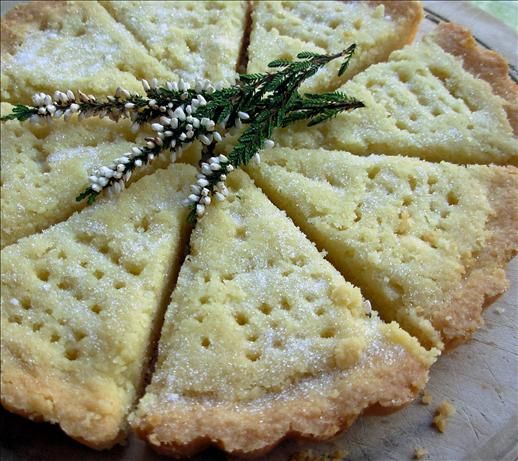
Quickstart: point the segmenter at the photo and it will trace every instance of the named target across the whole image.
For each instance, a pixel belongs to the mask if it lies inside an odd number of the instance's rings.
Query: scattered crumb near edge
[[[505,308],[500,307],[496,307],[498,308],[495,308],[495,313],[500,315],[504,313],[505,312]]]
[[[346,457],[348,453],[346,450],[336,450],[335,452],[326,454],[314,453],[313,450],[309,449],[294,453],[290,456],[289,461],[343,461]]]
[[[436,410],[436,414],[433,419],[433,423],[440,432],[443,433],[445,432],[447,423],[449,417],[454,415],[456,413],[456,409],[454,405],[447,401],[442,401],[439,405]]]
[[[427,390],[429,389],[424,389],[421,399],[421,403],[424,405],[430,405],[432,402],[432,394]]]
[[[420,447],[419,447],[415,449],[414,455],[414,459],[420,460],[421,459],[428,454],[428,450],[424,448]]]

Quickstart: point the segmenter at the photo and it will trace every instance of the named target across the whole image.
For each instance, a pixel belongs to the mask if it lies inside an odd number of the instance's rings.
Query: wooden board
[[[433,396],[433,403],[427,407],[417,401],[391,416],[361,417],[348,432],[327,443],[285,442],[264,459],[279,461],[287,459],[294,453],[311,449],[314,454],[332,454],[339,450],[347,451],[346,460],[382,461],[411,459],[417,446],[429,451],[423,459],[457,461],[487,461],[496,460],[509,461],[518,459],[518,258],[514,259],[507,271],[511,284],[509,291],[488,309],[485,315],[486,325],[476,333],[472,341],[443,356],[432,369],[428,388]],[[55,426],[34,423],[1,410],[1,459],[6,461],[15,460],[162,460],[136,438],[130,437],[126,445],[101,453],[90,450],[69,439]],[[482,43],[500,52],[516,67],[518,38],[511,29],[465,2],[424,2],[430,14],[423,24],[420,35],[432,29],[438,16],[469,26]],[[435,407],[445,398],[456,406],[457,414],[450,419],[447,433],[441,434],[431,426]],[[222,453],[213,450],[198,456],[199,460],[227,459]],[[2,2],[2,15],[5,8],[16,2]]]

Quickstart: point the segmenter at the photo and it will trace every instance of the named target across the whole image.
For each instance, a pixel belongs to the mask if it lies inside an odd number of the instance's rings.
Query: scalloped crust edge
[[[327,389],[303,393],[296,384],[286,399],[272,397],[270,401],[255,404],[221,403],[209,405],[203,402],[169,403],[162,402],[137,409],[130,417],[130,425],[139,437],[147,441],[153,449],[159,453],[177,457],[190,456],[210,446],[214,446],[234,455],[252,457],[264,455],[285,439],[298,438],[314,440],[326,440],[345,430],[364,412],[377,413],[394,411],[412,401],[428,381],[428,370],[438,355],[438,350],[425,351],[419,344],[418,340],[402,330],[394,323],[381,325],[386,348],[400,347],[391,360],[379,355],[362,366],[351,369],[344,378],[335,377]]]
[[[505,103],[504,107],[514,134],[518,135],[518,85],[509,77],[509,69],[506,59],[496,52],[479,46],[471,33],[468,29],[460,25],[452,23],[440,23],[429,35],[443,50],[461,59],[465,70],[489,83],[494,93],[504,99]]]
[[[488,191],[488,197],[493,213],[487,224],[488,238],[484,247],[474,258],[475,263],[469,270],[459,288],[454,295],[451,303],[435,313],[431,320],[433,327],[440,332],[446,348],[450,349],[470,338],[473,332],[477,330],[483,323],[482,315],[484,308],[488,306],[500,295],[507,290],[509,283],[506,277],[505,266],[518,252],[518,229],[516,225],[518,221],[518,169],[512,166],[504,167],[491,166],[487,174],[482,173],[482,180]]]

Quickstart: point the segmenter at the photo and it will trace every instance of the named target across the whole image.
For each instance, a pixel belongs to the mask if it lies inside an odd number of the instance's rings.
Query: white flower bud
[[[266,140],[265,140],[263,145],[265,149],[269,149],[273,148],[275,144],[273,140],[268,139]]]
[[[198,178],[197,184],[201,187],[205,187],[209,185],[209,181],[205,180],[207,179],[200,178],[199,180]]]
[[[222,138],[219,132],[217,132],[217,131],[213,133],[214,140],[217,142],[221,142],[222,140]]]
[[[155,123],[151,124],[152,131],[153,130],[159,132],[164,131],[164,126],[158,123]]]
[[[198,217],[202,217],[204,215],[205,211],[205,206],[201,204],[198,204],[196,207],[196,214]]]
[[[100,177],[98,181],[98,183],[101,187],[105,187],[108,183],[109,182],[108,178],[104,177]]]
[[[140,167],[141,167],[143,163],[141,159],[138,159],[134,161],[135,165],[135,166]]]
[[[250,118],[249,114],[245,112],[239,111],[238,113],[238,117],[242,120],[248,120]]]
[[[201,201],[202,203],[207,206],[210,205],[211,201],[211,197],[207,196],[206,196],[201,199]]]
[[[142,81],[143,88],[145,92],[148,92],[151,88],[148,81],[144,79]]]
[[[213,195],[215,195],[216,200],[220,201],[220,202],[225,200],[225,196],[219,192],[217,192]]]

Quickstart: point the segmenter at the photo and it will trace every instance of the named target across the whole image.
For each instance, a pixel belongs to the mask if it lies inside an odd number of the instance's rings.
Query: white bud
[[[98,181],[98,183],[101,187],[105,187],[108,183],[109,182],[108,178],[104,177],[100,177]]]
[[[96,192],[101,192],[102,188],[99,184],[93,184],[89,187],[92,187],[90,188]]]
[[[66,94],[68,99],[72,101],[76,100],[75,99],[75,96],[73,92],[71,90],[67,90]],[[50,96],[49,97],[50,99]]]
[[[187,137],[188,136],[184,133],[181,133],[179,136],[179,140],[184,141]]]
[[[253,156],[253,160],[258,164],[260,163],[260,157],[259,153],[257,153]]]
[[[273,148],[275,144],[273,140],[268,139],[266,140],[265,140],[263,145],[265,149],[269,149]]]
[[[208,176],[212,175],[212,171],[208,164],[204,163],[202,163],[201,169],[202,173]]]
[[[222,140],[222,138],[219,132],[217,132],[217,131],[213,133],[214,140],[217,142],[221,142]]]
[[[64,113],[64,120],[66,121],[70,119],[72,115],[72,113],[70,109],[67,109]]]
[[[141,159],[138,159],[134,161],[135,165],[135,166],[140,167],[141,167],[143,163]]]
[[[176,118],[172,118],[170,124],[173,129],[174,129],[178,128],[179,122],[178,123],[178,118],[174,117]]]
[[[100,169],[100,174],[105,177],[107,178],[111,178],[113,176],[114,172],[111,168],[104,166],[103,165]]]
[[[73,103],[70,105],[70,109],[72,113],[73,113],[77,112],[80,108],[79,104]]]
[[[200,178],[199,180],[198,178],[197,184],[201,187],[205,187],[209,185],[209,181],[205,180],[207,179]]]
[[[188,197],[190,201],[194,203],[198,202],[200,198],[199,195],[195,194],[190,194]]]
[[[197,97],[198,101],[199,101],[201,106],[205,106],[207,103],[206,99],[202,96],[204,95],[199,94]]]
[[[191,190],[193,194],[200,195],[201,191],[201,187],[199,185],[195,184],[194,184],[190,186],[190,190]]]
[[[201,192],[201,195],[204,197],[208,196],[210,192],[208,188],[203,188]]]
[[[199,128],[200,124],[200,120],[194,117],[192,119],[192,124],[194,128]]]
[[[135,106],[135,104],[133,103],[129,102],[125,104],[124,107],[129,110],[133,109]]]
[[[169,125],[171,123],[171,119],[165,116],[161,116],[160,119],[160,123],[165,126]]]
[[[142,83],[143,87],[145,92],[148,92],[151,88],[148,81],[144,79],[143,78]]]
[[[225,196],[219,192],[217,192],[214,194],[216,199],[221,202],[225,200]]]
[[[52,99],[50,95],[45,95],[43,99],[43,104],[45,105],[49,105],[53,103]]]
[[[158,80],[155,78],[152,79],[150,84],[151,88],[155,89],[158,88]]]
[[[150,149],[152,149],[156,147],[155,143],[151,141],[147,141],[146,144],[146,146]]]
[[[164,131],[164,126],[158,123],[153,123],[151,126],[151,128],[155,131],[159,132]]]
[[[135,155],[138,155],[142,153],[142,150],[138,147],[132,147],[131,150]]]
[[[245,112],[239,111],[238,113],[238,117],[242,120],[248,120],[250,118],[249,114]]]
[[[196,207],[196,214],[198,217],[202,217],[204,215],[205,211],[205,206],[201,204],[198,204]]]
[[[97,183],[97,182],[99,178],[97,176],[93,175],[92,175],[88,177],[89,181],[93,184]]]
[[[208,196],[206,196],[201,199],[201,201],[202,203],[207,206],[210,205],[211,201],[211,198]]]
[[[240,119],[238,117],[235,122],[235,126],[237,129],[241,129],[243,125]]]
[[[232,172],[234,169],[233,165],[229,164],[225,166],[227,167],[226,168],[227,172]]]
[[[155,156],[153,153],[149,153],[148,156],[148,160],[150,161],[154,160]]]
[[[211,143],[210,139],[205,135],[201,134],[199,137],[199,139],[202,143],[206,145],[210,145]]]

